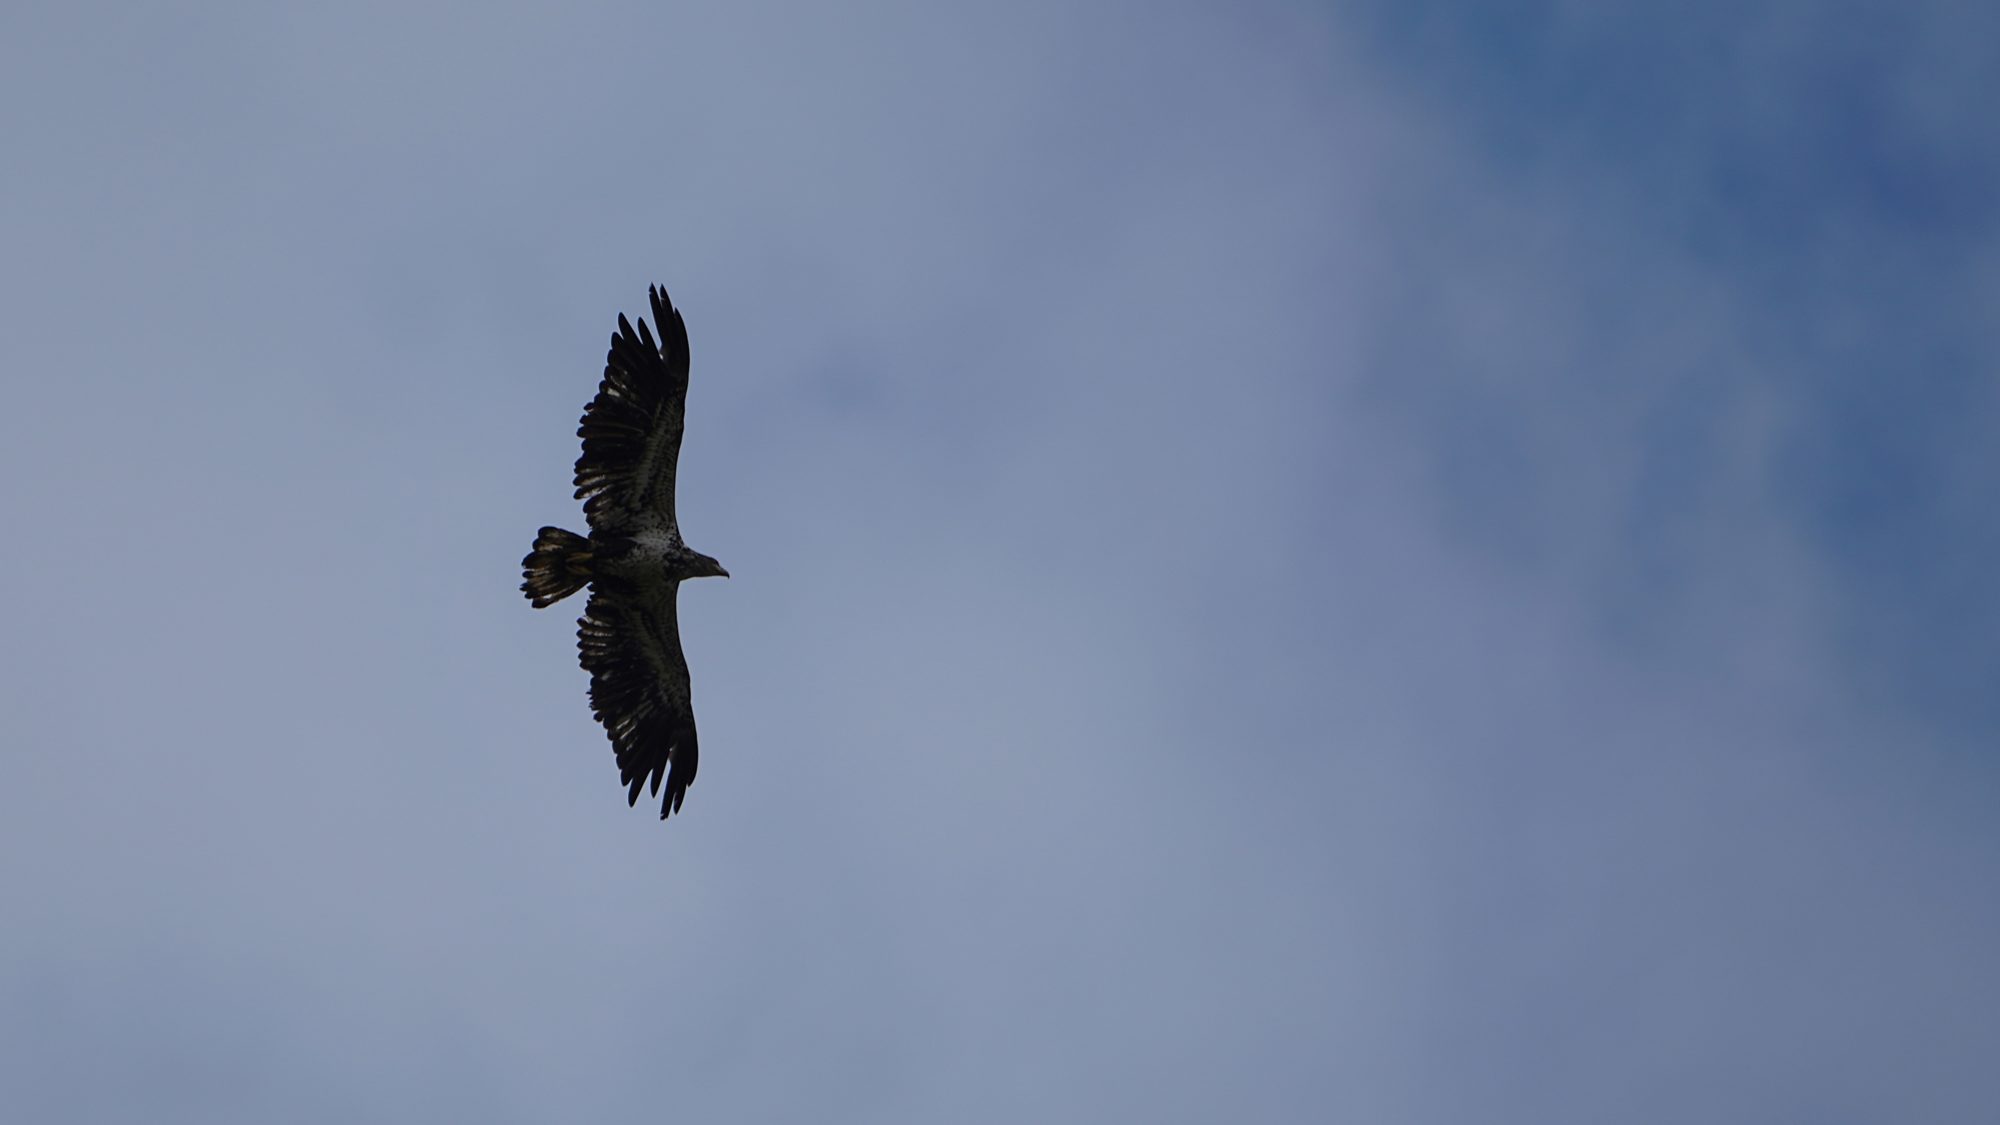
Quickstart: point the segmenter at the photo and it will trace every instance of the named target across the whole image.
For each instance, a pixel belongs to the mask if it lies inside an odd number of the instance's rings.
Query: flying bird
[[[686,324],[662,288],[649,289],[657,342],[642,315],[636,331],[621,312],[597,394],[585,408],[578,432],[583,444],[573,480],[590,529],[588,537],[555,527],[542,527],[523,563],[523,591],[537,609],[548,607],[587,585],[592,589],[578,627],[579,660],[591,677],[590,706],[610,738],[631,806],[649,782],[656,798],[665,780],[661,819],[679,810],[698,769],[698,741],[690,697],[690,679],[677,624],[677,589],[686,578],[729,575],[715,559],[685,546],[675,515],[675,482],[690,364]]]

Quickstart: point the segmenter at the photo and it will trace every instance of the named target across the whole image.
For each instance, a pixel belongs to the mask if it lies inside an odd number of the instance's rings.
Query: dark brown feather
[[[678,634],[676,606],[678,582],[642,591],[620,584],[608,593],[602,588],[613,584],[600,579],[578,624],[579,660],[591,676],[590,699],[594,715],[607,730],[632,805],[647,782],[657,796],[664,775],[666,790],[660,817],[678,811],[698,768],[698,740],[690,702],[689,677]]]
[[[654,287],[649,294],[659,331],[657,340],[642,317],[636,330],[622,313],[610,345],[598,393],[586,407],[578,431],[584,446],[574,469],[575,496],[585,502],[585,511],[592,528],[630,533],[647,526],[676,529],[674,487],[683,429],[690,356],[684,320],[661,289]]]

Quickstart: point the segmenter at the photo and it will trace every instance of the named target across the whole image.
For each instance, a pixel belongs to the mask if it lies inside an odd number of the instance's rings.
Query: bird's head
[[[716,559],[705,555],[697,555],[693,561],[694,570],[691,576],[696,577],[712,576],[728,578],[729,574]]]

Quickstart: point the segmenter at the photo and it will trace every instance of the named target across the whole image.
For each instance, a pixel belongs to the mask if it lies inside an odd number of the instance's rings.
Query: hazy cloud
[[[544,13],[447,6],[6,16],[5,401],[0,430],[15,607],[0,655],[11,781],[0,794],[0,875],[17,919],[0,938],[0,1097],[21,1120],[601,1119],[664,1111],[737,1120],[1773,1120],[1971,1119],[1998,1103],[1994,779],[1994,232],[1980,14],[1942,2],[1878,23],[1777,3],[1661,21],[1628,6],[1543,5],[1501,22],[1447,5],[1248,10],[736,6],[726,14],[606,5]],[[570,613],[526,610],[514,566],[540,523],[579,523],[566,484],[574,424],[614,319],[661,280],[688,314],[696,362],[680,504],[689,539],[736,574],[681,598],[707,755],[675,823],[624,810],[573,659]]]

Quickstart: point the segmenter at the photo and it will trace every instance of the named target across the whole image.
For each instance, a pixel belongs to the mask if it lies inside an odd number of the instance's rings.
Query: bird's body
[[[579,661],[591,677],[591,707],[612,741],[631,805],[649,782],[655,796],[666,781],[661,818],[678,811],[698,766],[698,744],[690,699],[690,681],[677,627],[677,587],[687,578],[728,575],[714,559],[685,547],[675,516],[674,491],[689,366],[686,326],[664,291],[654,287],[649,297],[661,340],[656,344],[643,317],[636,332],[621,314],[597,396],[587,406],[578,432],[584,446],[575,468],[576,496],[585,501],[589,537],[544,526],[524,562],[523,591],[537,608],[548,606],[588,585],[592,590],[578,630]]]
[[[650,530],[630,537],[594,529],[591,536],[598,580],[615,579],[643,582],[651,575],[663,575],[676,580],[699,576],[701,555],[688,549],[676,534]]]

